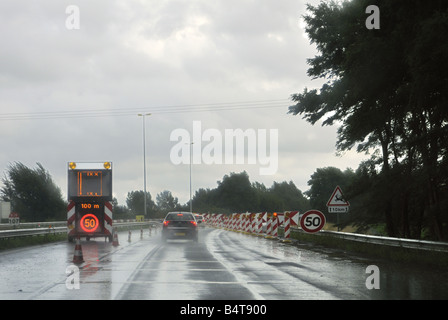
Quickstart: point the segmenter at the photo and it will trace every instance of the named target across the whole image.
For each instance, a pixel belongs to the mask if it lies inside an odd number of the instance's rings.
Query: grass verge
[[[28,246],[42,244],[59,241],[66,240],[68,236],[64,233],[60,234],[50,234],[30,236],[0,239],[0,251],[3,250],[11,249]]]

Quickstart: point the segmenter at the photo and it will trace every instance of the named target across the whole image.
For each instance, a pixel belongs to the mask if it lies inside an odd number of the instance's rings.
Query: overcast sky
[[[341,157],[335,155],[336,127],[310,126],[302,117],[287,114],[291,94],[301,92],[305,88],[320,87],[322,83],[308,78],[306,59],[314,56],[316,51],[306,38],[299,18],[305,13],[306,3],[317,4],[318,0],[174,0],[170,1],[130,0],[38,0],[6,0],[0,2],[0,171],[3,177],[10,163],[18,161],[34,169],[38,161],[47,169],[66,197],[67,185],[67,161],[113,161],[114,195],[124,205],[128,191],[143,190],[143,149],[142,118],[137,113],[152,113],[146,120],[147,189],[153,198],[163,190],[169,190],[184,204],[189,198],[189,164],[173,164],[171,152],[178,142],[169,140],[175,129],[184,129],[193,136],[193,122],[201,123],[201,130],[221,134],[224,154],[225,130],[265,130],[268,135],[276,130],[278,134],[278,168],[274,174],[261,175],[259,158],[251,165],[247,155],[244,164],[193,164],[192,169],[193,190],[200,188],[215,188],[225,174],[246,170],[252,182],[259,181],[270,187],[274,181],[293,181],[302,192],[308,189],[307,182],[316,168],[331,166],[355,169],[366,156],[351,152]],[[76,13],[70,5],[79,9],[79,29],[76,25]],[[200,148],[206,147],[209,142],[203,141]],[[268,154],[270,144],[266,144]]]

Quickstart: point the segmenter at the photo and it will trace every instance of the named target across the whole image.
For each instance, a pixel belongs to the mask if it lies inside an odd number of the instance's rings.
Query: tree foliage
[[[169,213],[167,212],[174,211],[182,209],[178,201],[178,198],[173,196],[171,192],[167,190],[165,190],[156,195],[156,204],[158,211],[160,211],[164,214]]]
[[[271,188],[257,182],[251,183],[247,172],[225,174],[222,180],[217,182],[217,187],[213,189],[198,189],[193,198],[193,211],[204,213],[210,212],[217,213],[251,212],[296,210],[305,211],[309,209],[309,201],[295,185],[292,181],[288,182],[274,182]],[[13,210],[18,212],[23,220],[30,221],[65,220],[67,204],[62,197],[61,192],[48,173],[39,162],[36,169],[31,169],[19,162],[10,166],[2,181],[3,185],[0,194],[2,200],[11,202]],[[156,195],[156,202],[153,201],[150,193],[146,191],[146,218],[162,218],[170,211],[189,211],[189,203],[181,205],[176,197],[169,190],[165,190]],[[114,218],[133,218],[137,215],[144,215],[144,191],[140,190],[128,191],[126,199],[126,205],[119,205],[115,197],[112,202]]]
[[[327,210],[326,204],[336,186],[340,186],[342,190],[346,190],[355,176],[355,173],[350,169],[346,169],[344,172],[337,168],[333,167],[327,167],[323,168],[319,168],[311,175],[311,179],[307,182],[310,187],[311,188],[304,193],[309,197],[311,208],[326,212]]]
[[[397,236],[419,238],[423,236],[440,240],[448,238],[448,192],[447,188],[448,176],[448,106],[448,60],[448,43],[445,38],[448,30],[448,2],[440,0],[429,1],[417,0],[374,1],[355,0],[346,2],[325,1],[316,6],[308,6],[309,13],[304,17],[307,24],[306,31],[312,43],[316,44],[320,55],[308,60],[310,66],[308,73],[310,77],[326,79],[326,83],[318,90],[305,88],[302,93],[291,95],[295,103],[288,111],[295,115],[301,115],[312,124],[322,121],[322,125],[339,125],[336,149],[342,151],[356,147],[358,152],[371,152],[371,159],[357,169],[357,182],[363,189],[355,185],[351,188],[352,195],[363,202],[356,221],[361,224],[381,217],[390,236]],[[370,30],[365,27],[365,7],[375,3],[381,10],[381,30]]]
[[[214,189],[200,189],[196,191],[193,200],[193,210],[197,212],[229,213],[244,212],[262,212],[267,211],[269,212],[291,210],[298,210],[303,211],[309,208],[308,199],[305,198],[300,190],[295,186],[293,182],[284,182],[280,183],[274,182],[271,188],[268,188],[263,184],[257,182],[251,183],[248,175],[245,171],[240,173],[233,173],[224,176],[222,181],[218,181],[218,186]]]
[[[32,221],[63,220],[66,216],[66,203],[62,197],[61,191],[53,181],[51,176],[39,162],[36,168],[32,169],[19,162],[15,162],[9,166],[5,175],[2,180],[3,186],[0,191],[2,200],[11,202],[12,210],[19,213],[21,218],[26,221]]]
[[[128,192],[126,200],[126,204],[132,215],[143,215],[145,210],[144,211],[145,205],[145,193],[142,189],[137,191],[132,191]],[[146,211],[147,217],[144,218],[154,217],[156,212],[156,206],[149,192],[146,192]]]

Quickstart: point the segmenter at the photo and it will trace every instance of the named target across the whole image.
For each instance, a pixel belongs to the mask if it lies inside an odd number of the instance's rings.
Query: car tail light
[[[166,226],[169,224],[169,223],[170,222],[165,220],[163,223],[165,227]]]
[[[191,223],[195,226],[197,226],[197,222],[195,221],[190,221],[190,223]]]

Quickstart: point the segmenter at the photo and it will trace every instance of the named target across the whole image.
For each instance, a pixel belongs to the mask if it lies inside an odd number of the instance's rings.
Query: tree
[[[193,198],[193,207],[195,211],[200,212],[229,213],[254,212],[296,210],[305,211],[309,208],[309,203],[300,190],[296,187],[292,181],[279,183],[274,182],[272,188],[267,188],[264,184],[257,182],[251,183],[248,175],[245,171],[240,173],[232,173],[224,176],[222,181],[218,181],[218,186],[214,189],[201,189],[197,190]]]
[[[271,212],[280,211],[283,206],[282,198],[281,200],[277,194],[272,193],[270,188],[268,188],[263,184],[255,181],[252,185],[252,189],[254,190],[256,198],[257,207],[255,211],[259,212],[260,211],[265,212],[263,211]]]
[[[365,27],[365,9],[370,3],[365,0],[341,2],[325,1],[316,6],[308,6],[309,14],[305,16],[306,30],[312,42],[316,44],[320,54],[307,62],[311,65],[307,73],[312,77],[328,79],[320,90],[305,88],[302,93],[291,95],[295,103],[288,111],[295,115],[301,115],[312,124],[322,121],[323,125],[339,125],[336,149],[341,152],[356,147],[358,152],[370,152],[375,163],[374,185],[381,181],[383,187],[377,193],[387,231],[390,236],[410,236],[412,227],[410,223],[414,220],[428,228],[431,238],[442,239],[448,235],[448,215],[445,210],[448,191],[446,187],[448,180],[446,167],[447,159],[448,112],[446,107],[448,100],[448,80],[445,70],[448,45],[443,36],[448,29],[448,6],[446,1],[437,0],[429,2],[421,0],[376,1],[381,11],[381,30],[370,30]],[[419,213],[413,212],[411,193],[412,189],[427,202],[417,205]],[[418,191],[415,181],[423,182]]]
[[[280,183],[274,182],[272,186],[269,190],[270,194],[280,201],[280,205],[274,210],[282,211],[291,210],[300,210],[301,214],[311,208],[308,199],[306,199],[302,193],[295,185],[292,181],[288,182],[285,181]]]
[[[225,208],[232,212],[242,212],[255,210],[256,205],[255,201],[256,197],[254,190],[252,189],[248,174],[245,171],[240,173],[233,173],[224,176],[222,181],[218,181],[218,185],[216,193],[216,200],[219,207]]]
[[[179,207],[178,198],[173,196],[171,192],[167,190],[165,190],[156,195],[156,201],[158,210],[162,211],[165,214],[171,211],[178,210],[179,210]]]
[[[118,219],[126,218],[130,218],[130,214],[129,210],[126,205],[119,205],[118,202],[117,198],[114,197],[112,201],[113,210],[113,214],[115,218],[120,218]]]
[[[12,209],[20,214],[21,218],[28,221],[64,220],[66,216],[66,202],[63,200],[61,191],[53,181],[51,176],[39,162],[36,169],[31,169],[18,161],[8,167],[7,172],[2,180],[4,185],[0,191],[3,200],[11,202]]]
[[[327,211],[326,205],[336,186],[340,186],[342,190],[346,190],[354,176],[354,172],[350,169],[346,169],[343,173],[339,168],[331,167],[327,167],[323,168],[319,168],[311,175],[311,179],[307,182],[310,187],[311,188],[304,193],[309,197],[310,204],[312,208],[325,212]]]
[[[132,214],[137,215],[144,215],[144,190],[139,190],[135,191],[128,192],[126,200],[127,207],[129,208]],[[146,209],[148,217],[154,216],[156,209],[154,201],[152,201],[150,193],[146,191]]]
[[[217,205],[217,189],[213,189],[207,188],[208,189],[200,188],[195,193],[192,200],[193,208],[194,212],[211,213],[228,213],[228,210],[226,208],[222,208]]]

